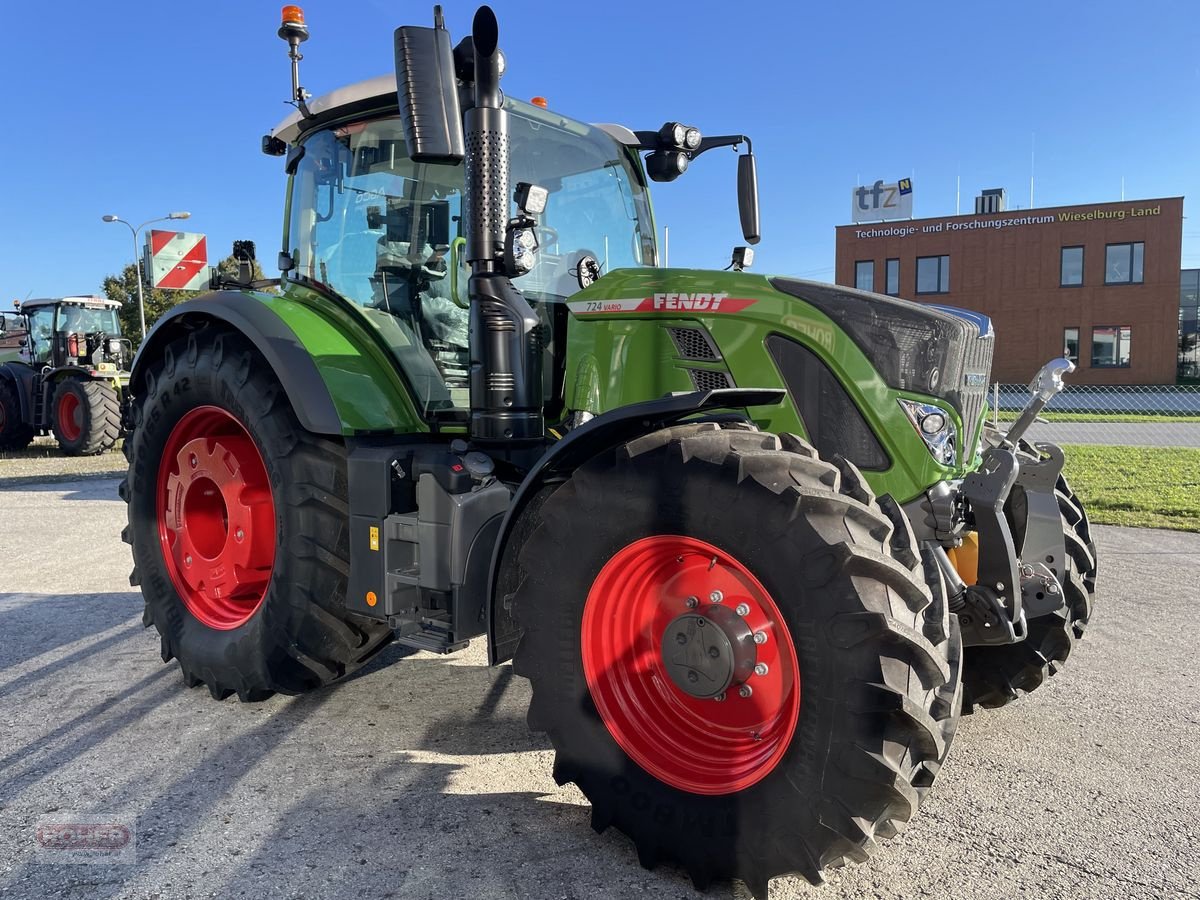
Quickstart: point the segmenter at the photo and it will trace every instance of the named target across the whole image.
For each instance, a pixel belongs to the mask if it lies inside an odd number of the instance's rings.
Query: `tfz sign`
[[[886,184],[880,180],[869,186],[858,186],[852,190],[852,222],[857,223],[912,218],[913,185],[911,179],[905,178],[893,183]]]

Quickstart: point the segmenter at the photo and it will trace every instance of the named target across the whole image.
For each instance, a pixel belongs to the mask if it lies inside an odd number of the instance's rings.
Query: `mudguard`
[[[502,574],[510,538],[522,520],[522,513],[547,484],[564,478],[593,456],[637,437],[672,425],[687,417],[713,410],[731,410],[781,403],[787,394],[783,389],[747,389],[733,388],[678,394],[617,408],[594,418],[572,430],[540,459],[518,488],[503,520],[493,553],[488,584],[488,642],[489,664],[493,665],[512,659],[520,633],[507,604],[507,595],[500,595]]]
[[[139,349],[133,363],[130,387],[135,394],[140,389],[148,360],[158,357],[167,344],[208,320],[225,323],[249,339],[276,373],[304,429],[317,434],[339,435],[343,433],[342,422],[332,397],[311,355],[292,329],[267,305],[236,291],[221,291],[188,301],[170,310],[156,322]]]
[[[0,364],[0,378],[8,379],[15,387],[23,419],[27,422],[33,422],[33,410],[34,400],[33,393],[36,376],[36,371],[24,363],[14,362]]]

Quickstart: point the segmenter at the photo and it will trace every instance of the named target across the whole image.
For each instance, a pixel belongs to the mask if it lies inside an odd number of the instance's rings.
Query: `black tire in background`
[[[31,443],[35,435],[33,426],[25,422],[22,416],[19,399],[14,385],[5,377],[0,377],[0,450],[22,450]]]
[[[889,497],[878,503],[852,464],[821,462],[812,448],[793,436],[723,429],[710,423],[679,426],[651,434],[590,460],[543,502],[528,530],[512,580],[515,612],[523,631],[513,669],[533,682],[529,727],[548,733],[557,752],[554,775],[558,782],[574,781],[593,804],[592,825],[599,831],[612,824],[632,838],[644,866],[667,858],[680,861],[700,888],[714,879],[743,878],[757,898],[765,898],[770,877],[796,873],[819,882],[823,868],[868,859],[879,839],[894,836],[914,814],[946,755],[959,717],[961,641],[940,589],[932,599],[906,518]],[[610,561],[655,535],[687,535],[739,560],[774,598],[800,667],[800,701],[794,734],[776,763],[747,786],[724,794],[681,789],[645,771],[618,742],[589,688],[583,649],[589,597]]]
[[[99,454],[114,447],[121,434],[120,403],[116,392],[107,384],[97,381],[86,381],[66,376],[55,388],[51,401],[51,429],[64,453],[75,456]]]
[[[1085,508],[1061,474],[1055,492],[1059,507],[1066,548],[1065,571],[1059,575],[1065,603],[1056,612],[1029,620],[1027,639],[1016,644],[993,647],[967,647],[964,652],[963,683],[963,714],[971,714],[975,707],[998,708],[1018,699],[1018,691],[1030,693],[1059,671],[1070,655],[1077,640],[1082,638],[1093,608],[1098,566],[1096,550]],[[1031,447],[1025,452],[1036,452]]]
[[[132,400],[132,430],[123,444],[130,468],[120,492],[127,503],[128,525],[122,536],[132,547],[134,566],[130,584],[141,586],[145,601],[144,624],[155,626],[161,635],[163,661],[177,660],[187,685],[205,684],[217,700],[235,692],[242,701],[262,700],[274,692],[295,694],[327,684],[359,666],[390,641],[392,633],[385,623],[348,613],[344,607],[349,567],[347,478],[344,443],[304,431],[273,371],[241,336],[209,327],[174,342],[147,368],[143,390]],[[265,469],[274,508],[274,554],[268,583],[254,612],[237,627],[212,628],[197,617],[178,591],[159,533],[160,466],[170,465],[163,452],[178,423],[199,409],[219,410],[236,420],[252,440]]]

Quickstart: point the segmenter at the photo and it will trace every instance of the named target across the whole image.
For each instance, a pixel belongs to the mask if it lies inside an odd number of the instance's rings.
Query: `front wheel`
[[[85,381],[72,376],[60,380],[53,394],[51,424],[54,435],[64,453],[74,456],[99,454],[113,448],[120,436],[121,430],[120,404],[117,393],[107,384],[97,381]]]
[[[717,878],[741,877],[762,898],[770,878],[795,872],[816,881],[825,867],[868,858],[878,839],[894,835],[910,819],[946,755],[958,718],[960,641],[940,596],[932,601],[906,520],[891,501],[881,508],[852,464],[830,465],[799,439],[698,424],[659,431],[592,459],[543,502],[520,550],[513,606],[524,632],[513,666],[533,683],[529,726],[547,732],[557,752],[555,779],[576,782],[593,805],[593,827],[615,826],[632,837],[644,866],[665,858],[681,861],[699,887]]]
[[[273,692],[298,693],[327,683],[360,665],[392,637],[387,625],[344,610],[349,554],[346,522],[347,492],[345,452],[343,444],[303,430],[273,372],[241,336],[205,329],[170,344],[145,375],[145,389],[132,402],[133,429],[124,444],[130,467],[120,492],[128,505],[128,527],[122,535],[132,546],[135,567],[130,583],[141,585],[145,601],[144,622],[160,631],[164,663],[175,657],[189,686],[204,683],[218,700],[236,692],[241,700],[260,700]]]

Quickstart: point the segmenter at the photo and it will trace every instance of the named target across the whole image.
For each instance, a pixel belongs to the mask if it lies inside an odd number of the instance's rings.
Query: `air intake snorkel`
[[[470,435],[475,442],[511,443],[543,441],[542,354],[539,319],[520,291],[515,288],[504,265],[505,240],[510,208],[509,165],[509,120],[499,85],[503,58],[498,46],[498,25],[493,10],[483,5],[474,16],[472,34],[474,54],[474,105],[464,115],[466,138],[466,188],[464,208],[467,240],[467,260],[471,267],[469,284],[470,314]]]

